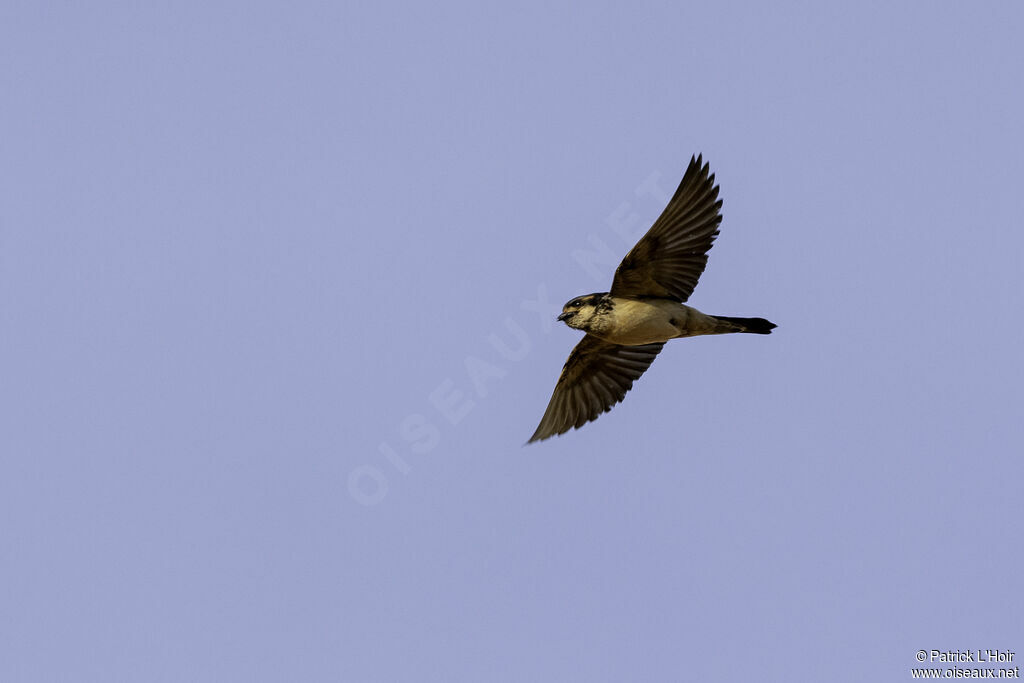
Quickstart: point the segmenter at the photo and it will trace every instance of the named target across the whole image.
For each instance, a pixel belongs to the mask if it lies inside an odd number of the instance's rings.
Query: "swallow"
[[[765,319],[707,315],[686,304],[707,264],[707,254],[719,232],[722,202],[710,165],[693,156],[680,184],[659,218],[618,265],[610,291],[576,297],[565,304],[557,320],[586,333],[565,363],[543,417],[528,443],[559,435],[592,421],[624,399],[625,395],[648,368],[668,340],[703,335],[738,333],[769,334],[777,326]]]

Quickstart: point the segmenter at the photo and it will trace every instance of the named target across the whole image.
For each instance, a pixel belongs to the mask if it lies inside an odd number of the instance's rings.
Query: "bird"
[[[565,304],[557,320],[586,333],[572,351],[561,372],[545,412],[528,444],[582,427],[622,401],[634,383],[648,369],[667,341],[678,338],[729,333],[769,334],[777,326],[766,319],[708,315],[686,304],[706,266],[708,253],[720,231],[722,201],[709,164],[699,154],[691,159],[677,190],[655,223],[625,256],[615,272],[610,291],[575,297]]]

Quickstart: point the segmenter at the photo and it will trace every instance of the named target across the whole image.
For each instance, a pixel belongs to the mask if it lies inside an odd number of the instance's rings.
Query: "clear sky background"
[[[0,504],[0,681],[400,681],[908,681],[918,649],[1010,649],[1024,660],[1022,405],[1024,150],[1024,10],[1019,3],[642,3],[638,4],[66,3],[5,2],[0,10],[0,361],[2,368]],[[621,405],[580,431],[525,448],[578,333],[554,322],[552,306],[609,287],[615,264],[660,211],[693,153],[704,153],[720,183],[725,222],[691,303],[708,313],[766,317],[780,326],[770,337],[740,335],[671,342]]]

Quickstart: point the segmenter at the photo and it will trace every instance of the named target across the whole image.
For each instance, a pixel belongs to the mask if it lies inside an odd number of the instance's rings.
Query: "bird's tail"
[[[765,319],[761,318],[749,318],[718,316],[714,316],[717,320],[727,324],[734,329],[721,330],[724,332],[735,332],[761,334],[770,334],[772,329],[778,326]]]

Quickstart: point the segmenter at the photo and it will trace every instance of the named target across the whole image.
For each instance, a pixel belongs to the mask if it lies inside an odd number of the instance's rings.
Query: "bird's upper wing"
[[[588,334],[575,347],[564,366],[542,420],[529,442],[542,440],[581,426],[597,417],[622,400],[634,381],[643,374],[663,347],[664,342],[635,346],[626,346],[609,343]]]
[[[722,201],[717,199],[719,189],[714,183],[714,174],[709,175],[709,166],[698,156],[691,161],[677,190],[659,218],[626,256],[617,269],[610,293],[614,296],[657,296],[684,302],[689,298],[707,262],[707,253],[718,233]]]

